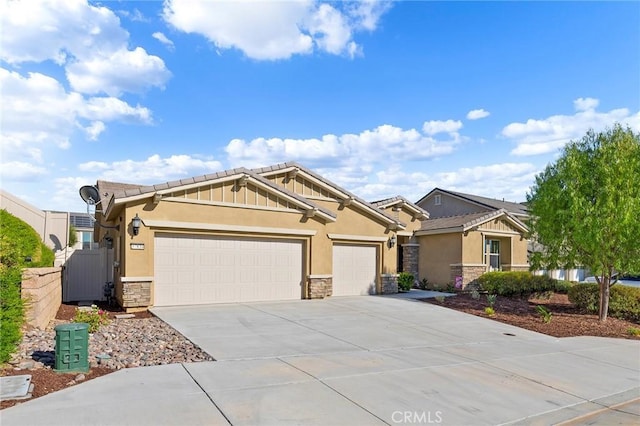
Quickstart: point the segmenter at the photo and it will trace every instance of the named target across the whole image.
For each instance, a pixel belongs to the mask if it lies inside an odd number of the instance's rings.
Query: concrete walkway
[[[219,361],[138,368],[120,371],[0,412],[2,425],[45,423],[51,425],[130,424],[134,425],[267,424],[367,425],[372,424],[554,424],[564,422],[635,424],[640,422],[639,404],[633,401],[640,398],[640,341],[586,337],[558,339],[414,300],[390,297],[356,297],[267,303],[218,305],[153,309],[161,317]]]

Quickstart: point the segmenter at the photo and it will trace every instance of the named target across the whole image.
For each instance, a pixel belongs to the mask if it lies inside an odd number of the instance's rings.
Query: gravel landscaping
[[[122,312],[109,312],[110,321],[108,325],[102,326],[99,331],[89,335],[89,355],[90,371],[85,374],[60,374],[53,371],[55,352],[55,325],[69,323],[74,316],[76,307],[72,305],[62,305],[56,317],[45,330],[31,329],[24,332],[22,341],[8,368],[3,369],[1,375],[31,374],[34,385],[34,398],[56,390],[124,368],[188,362],[214,361],[214,359],[163,321],[146,312],[136,313],[133,318],[116,319]],[[2,409],[20,402],[15,400],[1,402]]]

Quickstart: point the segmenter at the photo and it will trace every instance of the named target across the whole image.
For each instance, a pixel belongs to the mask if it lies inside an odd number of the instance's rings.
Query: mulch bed
[[[640,336],[630,334],[629,329],[640,329],[640,324],[610,317],[604,323],[599,321],[597,315],[584,313],[574,306],[568,299],[567,295],[553,293],[541,296],[526,298],[510,298],[498,296],[494,306],[495,313],[492,317],[487,315],[484,310],[488,305],[486,295],[481,295],[480,299],[475,299],[469,294],[459,294],[455,296],[445,298],[442,302],[435,299],[423,299],[424,302],[442,306],[452,309],[487,318],[556,337],[591,336],[610,337],[640,340]],[[536,305],[542,305],[552,313],[551,321],[545,324],[536,309]]]

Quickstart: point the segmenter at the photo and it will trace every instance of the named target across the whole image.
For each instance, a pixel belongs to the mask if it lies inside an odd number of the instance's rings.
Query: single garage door
[[[301,299],[302,267],[303,246],[301,241],[270,239],[247,239],[207,236],[167,234],[156,234],[155,243],[154,306],[162,306],[259,301]]]
[[[333,247],[333,296],[362,295],[375,294],[376,290],[376,246],[342,245],[335,244]]]

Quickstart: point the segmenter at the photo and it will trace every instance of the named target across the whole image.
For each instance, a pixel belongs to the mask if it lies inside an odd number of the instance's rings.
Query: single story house
[[[490,212],[481,212],[431,219],[422,222],[421,228],[414,234],[419,246],[419,278],[425,278],[432,284],[442,286],[453,284],[458,288],[464,288],[486,272],[494,270],[512,271],[529,269],[526,234],[529,230],[522,222],[504,209]]]
[[[398,259],[402,257],[409,262],[416,256],[402,254],[418,247],[410,238],[429,215],[416,205],[400,197],[371,204],[297,163],[284,163],[259,169],[238,168],[158,185],[146,186],[98,181],[97,190],[100,196],[96,214],[95,238],[102,246],[113,247],[115,296],[120,305],[129,310],[158,306],[294,299],[397,292]],[[408,268],[417,270],[417,257]]]

